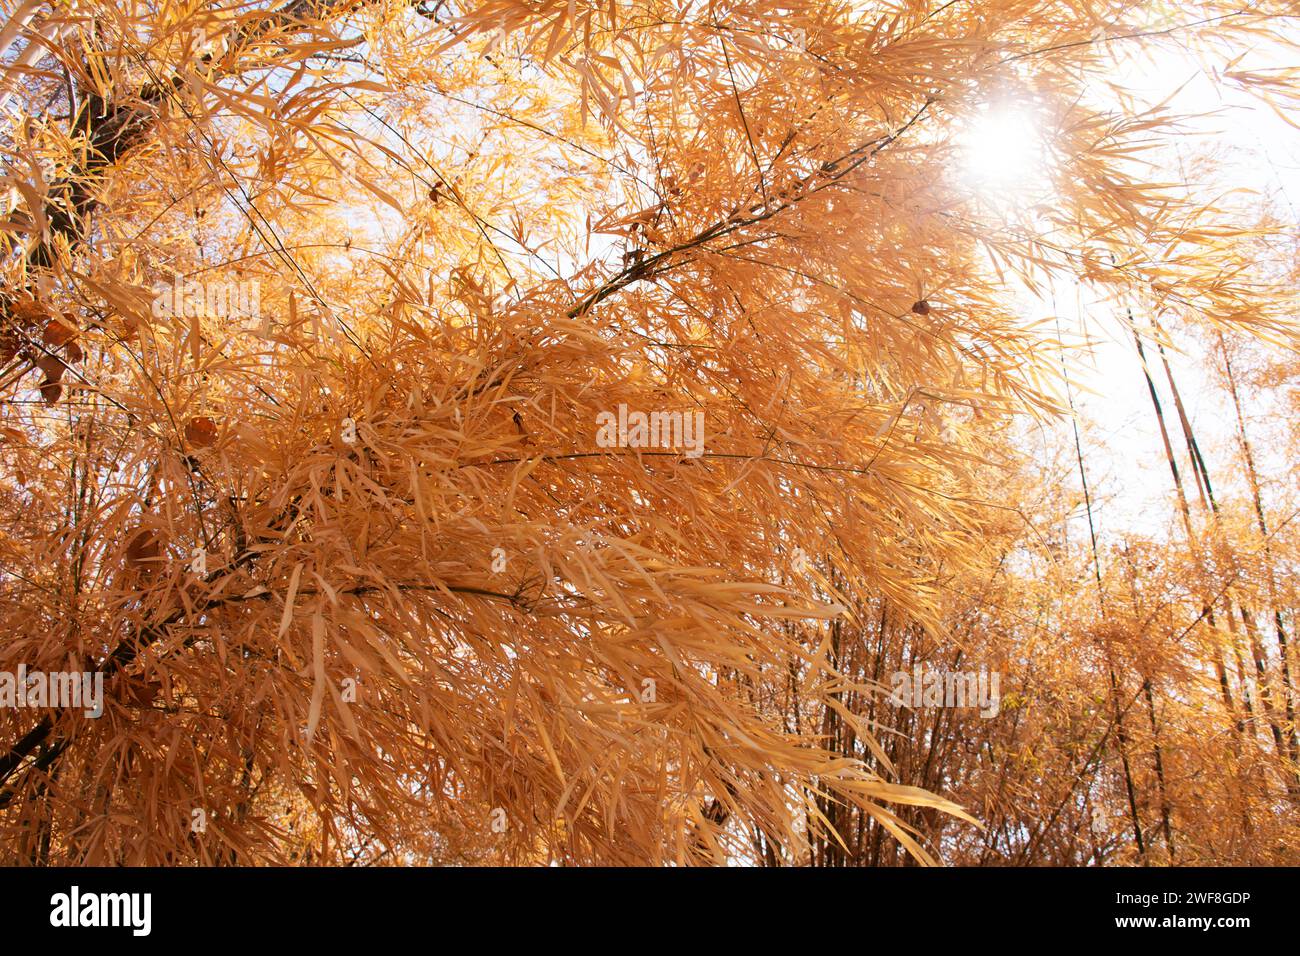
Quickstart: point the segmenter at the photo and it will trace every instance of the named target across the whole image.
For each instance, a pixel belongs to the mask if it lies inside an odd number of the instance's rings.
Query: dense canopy
[[[1296,212],[1277,191],[1230,179],[1226,142],[1175,100],[1144,98],[1122,65],[1134,51],[1191,59],[1252,117],[1300,118],[1299,24],[1291,1],[959,0],[446,0],[2,1],[0,35],[4,209],[0,266],[0,672],[99,675],[103,714],[44,703],[0,705],[0,859],[8,863],[1021,864],[1300,861],[1296,721],[1297,501]],[[1161,469],[1157,511],[1100,526],[1093,511],[1131,462],[1078,407],[1117,370],[1088,371],[1098,337],[1133,355],[1163,440],[1140,447]],[[998,676],[999,704],[984,709],[899,700],[897,674],[922,683],[927,671]],[[1176,383],[1189,355],[1201,394],[1236,410],[1210,442]]]

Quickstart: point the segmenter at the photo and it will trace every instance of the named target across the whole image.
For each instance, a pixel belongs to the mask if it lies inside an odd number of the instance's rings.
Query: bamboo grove
[[[1215,159],[1174,106],[1130,97],[1112,59],[1129,48],[1190,50],[1212,65],[1215,83],[1296,125],[1300,70],[1253,65],[1252,50],[1296,51],[1300,22],[1289,0],[834,0],[118,0],[5,0],[0,17],[0,214],[0,673],[79,673],[103,683],[102,713],[14,696],[0,710],[0,859],[9,864],[1159,865],[1299,862],[1298,624],[1296,211],[1262,192],[1212,186]],[[1126,528],[1106,510],[1131,459],[1107,452],[1107,423],[1079,414],[1089,342],[1050,305],[1062,288],[1090,297],[1091,319],[1139,362],[1160,507]],[[1021,103],[1048,133],[1038,199],[1004,204],[962,176],[964,142],[993,102]],[[999,675],[997,712],[899,703],[890,681],[929,669]],[[1193,388],[1234,409],[1221,435],[1205,436],[1191,407]],[[636,413],[657,414],[649,440],[633,441]],[[1197,356],[1202,381],[1180,380],[1182,356]]]

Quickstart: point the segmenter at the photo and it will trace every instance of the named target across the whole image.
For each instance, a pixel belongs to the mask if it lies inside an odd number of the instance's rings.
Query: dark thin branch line
[[[1097,44],[1107,44],[1124,40],[1169,35],[1186,30],[1256,13],[1258,2],[1255,6],[1230,13],[1197,21],[1175,25],[1165,29],[1134,32],[1110,37],[1098,37],[1075,41],[1037,49],[1007,57],[999,62],[1006,63],[1061,50]]]
[[[712,225],[692,238],[624,268],[617,274],[581,300],[566,313],[568,318],[576,318],[588,312],[601,301],[635,281],[654,278],[671,265],[670,260],[679,253],[702,246],[713,240],[769,219],[835,183],[852,171],[865,163],[904,134],[926,114],[935,99],[929,98],[919,110],[903,125],[893,132],[865,143],[835,160],[822,164],[819,170],[797,184],[796,190],[803,186],[802,191],[774,206],[759,204],[748,207],[749,216],[739,218],[739,208],[728,218]],[[830,178],[813,186],[817,175]]]

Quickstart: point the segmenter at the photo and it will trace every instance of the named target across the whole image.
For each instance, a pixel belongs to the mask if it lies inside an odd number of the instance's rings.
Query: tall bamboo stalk
[[[1288,755],[1294,771],[1288,778],[1288,788],[1293,797],[1299,796],[1296,775],[1300,770],[1300,741],[1297,737],[1295,691],[1291,676],[1290,647],[1277,593],[1275,573],[1267,520],[1265,516],[1260,483],[1254,455],[1245,427],[1244,415],[1231,359],[1224,336],[1219,332],[1218,342],[1236,418],[1238,440],[1252,497],[1257,524],[1262,538],[1266,569],[1266,581],[1273,610],[1274,628],[1279,660],[1283,706],[1287,728]]]
[[[1125,310],[1141,364],[1143,374],[1156,417],[1166,457],[1172,476],[1189,548],[1199,569],[1203,567],[1201,551],[1192,525],[1189,506],[1159,396],[1151,376],[1144,346],[1131,310]],[[1242,741],[1245,731],[1245,720],[1237,712],[1221,652],[1215,650],[1214,663],[1222,698],[1234,731],[1230,746],[1234,756],[1240,763]],[[1203,599],[1201,617],[1205,618],[1213,630],[1217,628],[1212,600]],[[1250,832],[1252,828],[1247,802],[1243,798],[1238,801],[1244,831]]]
[[[1284,742],[1284,735],[1277,719],[1273,691],[1253,614],[1244,602],[1237,600],[1237,607],[1251,654],[1261,705],[1273,739],[1276,752],[1284,765],[1284,777],[1288,794],[1294,798],[1298,795],[1294,773],[1294,763]],[[1158,343],[1159,354],[1178,413],[1180,423],[1201,494],[1202,505],[1218,528],[1220,512],[1206,462],[1186,411],[1163,344]],[[1239,633],[1233,613],[1233,596],[1229,588],[1224,595],[1227,606],[1229,628],[1234,637],[1234,653],[1244,700],[1248,713],[1253,715],[1254,709],[1245,668],[1236,644]],[[1157,319],[1153,320],[1156,329],[1164,335]]]

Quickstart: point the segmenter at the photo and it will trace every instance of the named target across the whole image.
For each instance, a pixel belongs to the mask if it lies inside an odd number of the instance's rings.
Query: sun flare
[[[983,192],[1003,197],[1022,194],[1043,183],[1047,168],[1046,140],[1039,122],[1029,109],[1015,105],[996,105],[983,110],[960,136],[962,174],[967,183]]]

